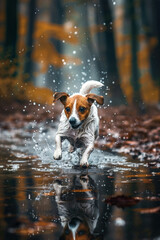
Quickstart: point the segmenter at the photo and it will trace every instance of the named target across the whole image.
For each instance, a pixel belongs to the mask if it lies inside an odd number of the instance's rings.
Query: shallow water
[[[37,124],[33,122],[25,126],[24,129],[1,130],[0,151],[0,239],[4,240],[19,239],[42,239],[46,240],[55,239],[74,239],[114,239],[118,240],[125,239],[160,239],[160,179],[159,166],[155,164],[151,167],[144,159],[139,160],[115,155],[105,151],[95,150],[90,157],[90,167],[87,169],[83,169],[78,166],[79,161],[76,153],[68,154],[67,149],[67,142],[63,143],[63,159],[59,161],[53,160],[54,140],[56,124],[44,123]],[[124,195],[124,199],[117,199],[114,206],[107,200],[112,196],[121,196]],[[138,201],[133,204],[127,205],[129,200],[125,199],[126,196],[137,197]],[[123,203],[123,208],[118,205]]]

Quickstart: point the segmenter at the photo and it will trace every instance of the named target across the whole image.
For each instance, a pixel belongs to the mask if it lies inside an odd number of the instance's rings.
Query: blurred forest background
[[[1,105],[7,102],[19,101],[20,102],[27,101],[52,104],[53,98],[53,91],[67,91],[70,93],[78,91],[82,83],[90,79],[103,81],[106,87],[100,92],[106,96],[106,103],[115,105],[119,104],[140,105],[148,105],[158,104],[160,97],[160,0],[61,0],[0,0],[0,99]]]

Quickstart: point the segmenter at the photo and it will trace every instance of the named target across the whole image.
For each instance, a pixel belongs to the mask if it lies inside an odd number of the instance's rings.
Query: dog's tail
[[[81,89],[80,90],[80,94],[84,95],[89,93],[93,88],[98,88],[103,86],[103,84],[99,82],[94,80],[89,80],[91,81],[88,81],[82,85]]]

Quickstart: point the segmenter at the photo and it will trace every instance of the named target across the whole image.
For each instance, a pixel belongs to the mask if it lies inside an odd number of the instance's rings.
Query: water
[[[57,239],[99,239],[119,240],[132,239],[152,239],[156,240],[160,239],[160,230],[159,226],[160,220],[160,191],[159,184],[160,180],[159,165],[154,165],[149,167],[148,163],[142,160],[132,159],[125,156],[118,156],[104,151],[96,150],[92,154],[90,158],[90,165],[89,169],[82,169],[78,166],[79,161],[76,153],[72,154],[68,154],[67,149],[67,141],[63,145],[63,159],[59,161],[53,160],[54,143],[55,129],[57,125],[53,123],[41,123],[37,124],[33,122],[26,125],[23,129],[1,130],[0,152],[0,239],[4,240],[21,239],[42,239],[44,240]],[[135,205],[126,207],[127,203],[124,203],[124,208],[109,204],[106,199],[121,195],[135,197],[139,199]]]

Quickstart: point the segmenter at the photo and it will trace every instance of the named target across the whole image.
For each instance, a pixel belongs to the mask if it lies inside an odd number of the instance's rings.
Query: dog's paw
[[[61,193],[62,185],[56,182],[53,184],[54,189],[56,193],[56,195],[60,195]]]
[[[82,158],[80,162],[80,166],[83,167],[88,167],[89,165],[88,161],[86,160],[88,159],[84,159]]]
[[[70,145],[69,146],[68,151],[69,153],[73,153],[75,150],[74,146]]]
[[[60,149],[56,149],[58,150],[55,150],[54,155],[55,156],[53,156],[55,160],[60,160],[62,157],[62,153]]]

